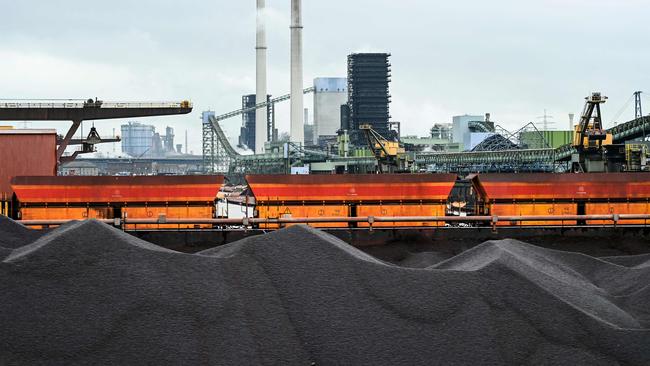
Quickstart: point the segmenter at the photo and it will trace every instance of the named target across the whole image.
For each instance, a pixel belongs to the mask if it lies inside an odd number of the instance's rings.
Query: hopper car
[[[257,203],[257,217],[272,219],[287,217],[316,218],[334,217],[345,218],[377,216],[385,217],[396,216],[445,216],[447,201],[458,176],[452,174],[369,174],[367,175],[253,175],[245,177]],[[378,227],[423,226],[441,226],[444,222],[377,222],[372,225]],[[348,222],[331,222],[329,223],[313,223],[317,227],[348,227]],[[278,224],[264,224],[263,228],[276,228]],[[370,223],[357,223],[357,227],[368,227]]]
[[[224,181],[224,176],[101,176],[93,177],[71,176],[36,176],[32,177],[15,177],[10,181],[15,194],[17,211],[15,215],[22,220],[64,220],[103,219],[156,219],[160,217],[167,219],[210,219],[215,217],[215,199]],[[209,225],[139,224],[137,229],[180,228],[209,228]],[[126,229],[136,228],[127,224]]]

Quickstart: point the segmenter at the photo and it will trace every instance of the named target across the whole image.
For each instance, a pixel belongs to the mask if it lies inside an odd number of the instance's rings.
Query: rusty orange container
[[[402,217],[433,216],[445,216],[446,210],[446,204],[386,204],[384,205],[358,205],[356,209],[357,211],[357,217],[364,217],[368,216],[381,217]],[[445,222],[376,222],[371,225],[374,227],[403,227],[426,226],[444,226]],[[358,223],[358,227],[370,227],[369,223]]]
[[[258,202],[340,202],[391,201],[395,202],[406,201],[446,201],[456,180],[456,174],[366,174],[364,175],[247,175],[246,179],[255,197]]]
[[[640,214],[645,215],[650,214],[650,204],[647,202],[628,202],[624,203],[589,203],[585,204],[585,215],[598,215],[631,214]],[[623,225],[645,225],[650,224],[647,220],[622,220],[617,223]],[[591,225],[610,225],[614,222],[610,220],[588,220],[587,223]]]
[[[103,176],[95,177],[73,176],[42,177],[36,176],[21,176],[13,178],[11,184],[18,198],[21,203],[37,203],[41,204],[50,203],[128,203],[135,202],[139,203],[154,202],[213,202],[224,181],[224,176],[213,176]]]
[[[342,218],[349,217],[349,213],[350,207],[346,205],[325,205],[280,205],[258,206],[258,217],[263,218],[275,219],[280,218],[319,218],[330,217]],[[309,223],[309,226],[320,228],[327,228],[348,227],[348,223]],[[279,228],[279,224],[261,224],[260,228],[275,229]],[[287,224],[286,226],[291,226],[291,224]]]
[[[177,229],[200,228],[210,228],[211,224],[127,224],[129,219],[149,219],[157,220],[162,214],[167,219],[209,219],[213,218],[214,212],[213,206],[187,206],[181,207],[159,206],[128,206],[122,208],[122,213],[127,221],[125,227],[127,230],[140,229]]]
[[[573,203],[514,203],[510,204],[502,203],[490,205],[490,214],[494,216],[558,216],[577,215],[577,204]],[[561,225],[575,225],[578,223],[574,220],[568,220],[566,221],[538,221],[516,222],[500,222],[496,225],[503,226],[538,226]]]
[[[90,218],[112,219],[121,210],[122,215],[126,214],[130,219],[157,219],[162,213],[169,219],[209,219],[213,217],[215,198],[224,181],[224,176],[186,176],[86,177],[73,176],[57,177],[13,177],[12,186],[20,203],[21,217],[26,220],[74,220]],[[140,229],[177,228],[193,228],[195,225],[154,224],[156,225],[137,225]],[[128,230],[135,227],[127,224]]]
[[[113,208],[107,207],[100,208],[92,207],[22,207],[20,211],[22,220],[73,220],[96,219],[110,219],[114,217],[114,213]]]
[[[573,200],[577,201],[598,200],[647,200],[650,196],[650,172],[639,172],[637,173],[609,173],[559,174],[545,173],[489,174],[480,174],[473,178],[474,185],[477,190],[486,201],[504,200],[515,201],[548,201]]]
[[[292,217],[350,217],[351,213],[356,209],[356,217],[373,216],[444,216],[446,202],[456,180],[456,174],[390,174],[370,175],[250,175],[246,177],[258,205],[257,210],[259,218],[279,218],[288,209]],[[376,223],[375,226],[409,226],[438,225],[435,223],[402,223],[398,225],[390,223]],[[348,223],[312,224],[317,227],[347,227]],[[368,226],[368,224],[359,224],[359,226]]]

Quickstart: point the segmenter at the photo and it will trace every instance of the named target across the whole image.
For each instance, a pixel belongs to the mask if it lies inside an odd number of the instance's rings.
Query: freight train
[[[465,214],[479,216],[535,216],[541,220],[501,222],[497,225],[523,225],[546,226],[559,225],[558,221],[543,220],[542,216],[567,217],[561,225],[601,225],[607,223],[601,219],[577,220],[571,216],[650,214],[650,173],[633,173],[548,174],[542,173],[520,174],[477,174],[462,180],[455,174],[314,175],[251,175],[246,177],[250,195],[256,202],[255,217],[265,219],[294,218],[341,219],[310,223],[317,227],[369,227],[370,222],[346,222],[345,218],[374,217],[445,217],[454,205],[465,207]],[[157,223],[139,224],[137,229],[165,229],[214,228],[209,224],[165,224],[167,219],[191,219],[202,220],[216,218],[216,200],[224,181],[224,176],[101,177],[14,177],[10,183],[15,194],[10,207],[5,203],[3,212],[22,220],[128,219],[159,219]],[[372,227],[436,227],[446,225],[444,220],[427,221],[423,219],[406,222],[379,221],[372,223]],[[620,219],[619,225],[646,225],[646,218]],[[275,229],[281,225],[272,221],[257,224],[262,229]],[[126,229],[137,228],[127,224]]]

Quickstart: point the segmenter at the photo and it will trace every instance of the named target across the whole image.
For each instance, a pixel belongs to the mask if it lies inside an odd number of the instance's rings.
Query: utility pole
[[[635,120],[637,119],[641,119],[641,121],[643,128],[643,141],[646,141],[646,135],[645,124],[642,119],[643,117],[642,108],[641,97],[642,91],[637,91],[634,93],[635,101]]]
[[[553,124],[556,122],[549,121],[549,118],[554,118],[554,117],[547,114],[547,110],[545,108],[544,111],[544,115],[536,118],[541,119],[542,119],[543,125],[543,129],[544,131],[548,131],[548,128],[549,124]]]

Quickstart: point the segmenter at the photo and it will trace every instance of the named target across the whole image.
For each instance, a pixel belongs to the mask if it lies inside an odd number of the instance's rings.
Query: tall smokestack
[[[291,110],[290,117],[291,121],[290,136],[290,140],[295,143],[304,144],[303,97],[303,73],[302,50],[302,25],[301,18],[302,14],[301,5],[301,0],[291,0],[291,71]]]
[[[570,126],[569,130],[573,130],[574,128],[574,120],[575,114],[571,113],[569,115],[569,120]]]
[[[267,101],[267,54],[265,0],[257,0],[257,21],[256,44],[256,104]],[[268,135],[267,132],[268,118],[267,107],[256,109],[255,130],[255,154],[261,154],[265,152],[264,147]]]

